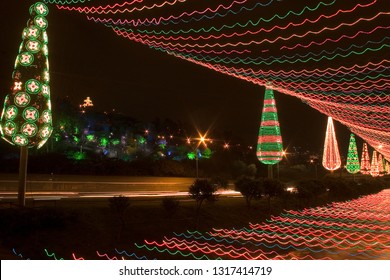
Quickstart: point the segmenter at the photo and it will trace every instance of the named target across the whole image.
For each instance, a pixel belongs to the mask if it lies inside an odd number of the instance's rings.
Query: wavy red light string
[[[80,4],[76,7],[69,5],[56,6],[62,11],[83,13],[90,21],[104,24],[118,35],[166,53],[173,56],[252,83],[263,86],[268,82],[272,82],[273,90],[299,98],[308,105],[349,127],[351,131],[360,137],[389,160],[390,156],[390,114],[388,109],[390,105],[390,70],[388,56],[388,39],[384,36],[390,26],[385,24],[390,12],[386,9],[384,0],[360,0],[350,3],[339,1],[324,3],[317,0],[318,4],[303,8],[297,4],[297,12],[290,11],[281,16],[275,13],[279,6],[287,4],[274,1],[263,2],[261,10],[249,8],[252,3],[248,0],[214,1],[206,5],[197,5],[188,1],[162,0],[145,3],[140,0],[119,3],[113,0],[109,5],[93,7],[86,4]],[[143,30],[126,30],[123,25],[144,26]],[[351,47],[368,46],[358,51],[344,52]],[[375,43],[382,42],[381,48],[369,46]],[[289,56],[280,56],[280,52],[288,52]],[[318,49],[325,50],[320,58]],[[148,13],[151,9],[154,13],[152,19]],[[180,10],[176,10],[176,3],[180,3]],[[334,48],[343,43],[346,47]],[[199,24],[206,27],[199,30]],[[260,65],[248,64],[252,61]],[[230,65],[234,61],[237,65]]]
[[[368,259],[375,258],[387,259],[390,255],[390,190],[385,190],[380,193],[345,202],[332,203],[326,207],[308,208],[298,211],[291,210],[278,217],[272,217],[270,221],[259,224],[250,224],[250,229],[216,229],[203,235],[199,232],[191,233],[182,237],[164,238],[163,242],[145,241],[144,247],[151,251],[156,250],[160,252],[170,252],[180,251],[184,257],[190,251],[194,256],[199,255],[206,256],[211,259],[218,257],[230,259],[332,259],[345,258]]]

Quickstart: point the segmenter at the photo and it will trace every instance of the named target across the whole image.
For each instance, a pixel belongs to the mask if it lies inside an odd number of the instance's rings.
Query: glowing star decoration
[[[350,139],[348,151],[346,166],[346,170],[350,173],[354,174],[359,172],[360,171],[360,167],[357,149],[355,138],[354,134],[350,134]]]
[[[370,159],[368,150],[367,143],[363,143],[363,148],[360,168],[360,172],[363,174],[370,174],[371,168]]]
[[[276,105],[272,88],[266,88],[265,92],[264,101],[259,132],[258,138],[257,151],[256,155],[257,155],[258,160],[264,164],[271,165],[278,163],[282,160],[283,153],[283,149],[282,138],[278,118]]]
[[[370,174],[374,177],[380,176],[379,175],[379,169],[377,155],[376,151],[374,149],[372,158]]]
[[[336,137],[334,128],[333,119],[330,117],[328,117],[327,129],[326,132],[323,155],[322,164],[327,170],[332,170],[330,171],[337,170],[341,165],[341,160],[339,151]]]
[[[87,97],[84,101],[83,105],[80,105],[85,108],[87,107],[91,107],[94,106],[92,100],[91,101],[90,97]]]
[[[12,76],[11,91],[5,98],[0,128],[2,138],[8,142],[14,145],[40,148],[47,140],[52,132],[52,119],[49,80],[48,43],[48,38],[46,30],[48,23],[46,19],[49,9],[43,2],[38,2],[30,7],[30,17],[27,23],[27,27],[23,29],[22,40]]]

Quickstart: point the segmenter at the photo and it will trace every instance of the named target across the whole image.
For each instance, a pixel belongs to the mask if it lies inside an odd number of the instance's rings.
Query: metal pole
[[[273,179],[273,165],[268,165],[268,179]]]
[[[20,153],[19,174],[19,182],[18,197],[19,207],[21,208],[25,207],[25,203],[26,183],[27,172],[28,154],[28,148],[24,146],[25,147],[21,147]]]
[[[198,163],[198,152],[196,148],[195,152],[196,156],[196,178],[198,179],[199,178]]]

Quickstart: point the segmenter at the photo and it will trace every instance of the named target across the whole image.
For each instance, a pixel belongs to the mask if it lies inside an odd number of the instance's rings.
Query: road
[[[31,175],[27,181],[26,198],[32,198],[36,199],[43,198],[47,199],[80,198],[102,198],[122,195],[130,197],[181,197],[188,196],[188,188],[194,180],[194,178],[160,177],[131,177],[109,176],[83,176],[63,175],[59,176],[43,175]],[[0,199],[16,199],[17,195],[18,180],[15,175],[0,175]],[[229,189],[225,190],[220,190],[217,194],[225,196],[241,196],[241,194],[231,189],[233,185],[229,185]]]

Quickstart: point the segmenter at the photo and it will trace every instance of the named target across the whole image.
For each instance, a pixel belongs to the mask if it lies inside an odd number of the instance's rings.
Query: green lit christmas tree
[[[3,139],[12,144],[23,147],[42,147],[52,133],[52,118],[49,81],[48,46],[48,38],[46,30],[48,23],[46,17],[49,11],[45,4],[38,2],[30,7],[30,17],[27,23],[27,27],[23,31],[21,43],[15,64],[10,91],[5,98],[3,110],[1,117],[1,134]]]
[[[258,138],[257,151],[257,156],[258,160],[264,164],[269,165],[269,177],[272,177],[272,165],[276,164],[282,160],[283,152],[283,148],[282,139],[278,117],[276,105],[272,88],[266,88],[265,92],[264,101],[259,132]]]
[[[354,174],[358,173],[360,171],[360,167],[358,155],[356,142],[354,134],[351,133],[350,138],[346,165],[346,169],[349,173]]]
[[[49,75],[48,50],[48,36],[46,30],[48,26],[48,22],[46,18],[49,12],[48,8],[43,2],[38,2],[30,7],[30,17],[22,34],[22,42],[15,63],[10,90],[10,92],[6,95],[1,116],[0,130],[2,139],[12,144],[20,147],[19,184],[18,196],[19,206],[24,208],[25,202],[26,182],[28,154],[28,148],[39,148],[43,146],[51,135],[53,129],[52,124],[52,117],[50,96]]]

